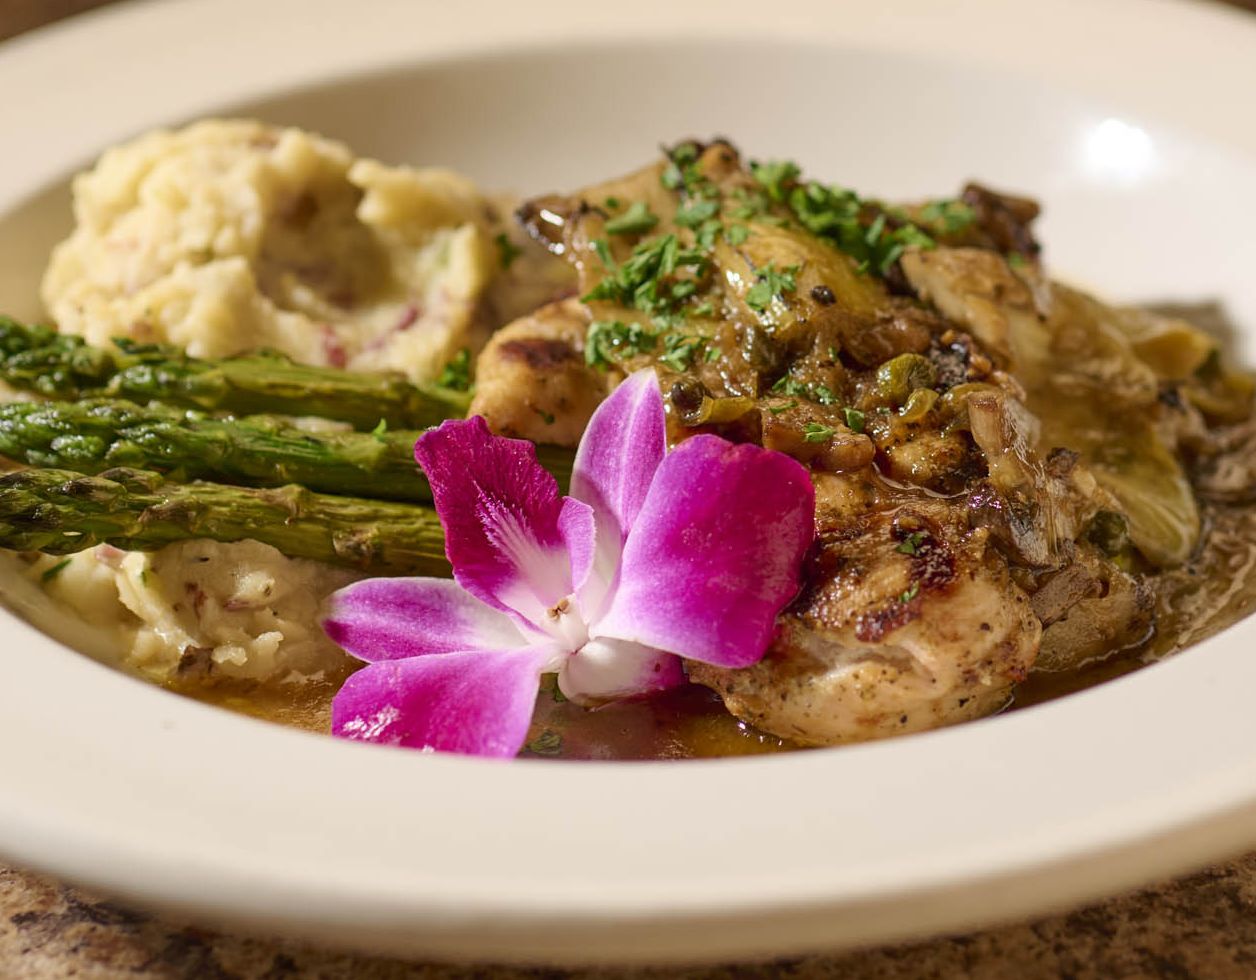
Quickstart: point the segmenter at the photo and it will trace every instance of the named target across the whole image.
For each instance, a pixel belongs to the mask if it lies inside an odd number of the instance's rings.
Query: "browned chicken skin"
[[[805,183],[788,167],[747,169],[731,145],[718,143],[681,145],[662,163],[575,195],[538,198],[520,209],[525,228],[575,267],[582,301],[548,307],[503,329],[481,356],[476,404],[496,430],[573,445],[597,402],[630,370],[653,365],[667,398],[671,441],[704,431],[786,452],[811,466],[817,490],[816,541],[805,571],[803,591],[781,617],[779,635],[760,664],[738,672],[691,664],[690,677],[720,693],[730,712],[764,730],[803,744],[836,744],[937,727],[1000,710],[1043,650],[1052,669],[1140,643],[1154,626],[1145,574],[1190,546],[1199,529],[1174,446],[1156,433],[1204,431],[1197,411],[1153,409],[1167,383],[1136,352],[1159,329],[1052,285],[1041,272],[1029,223],[1038,211],[1033,203],[970,185],[961,204],[890,208]],[[1098,371],[1104,386],[1137,393],[1128,415],[1040,416],[1062,393],[1045,385],[1070,376],[1099,399],[1101,386],[1061,366]],[[1105,438],[1135,431],[1146,453],[1127,463],[1104,450]]]
[[[476,390],[469,412],[483,416],[495,433],[542,443],[574,447],[594,410],[610,389],[607,373],[594,371],[585,364],[584,347],[588,321],[578,300],[566,300],[549,304],[497,331],[477,360]]]

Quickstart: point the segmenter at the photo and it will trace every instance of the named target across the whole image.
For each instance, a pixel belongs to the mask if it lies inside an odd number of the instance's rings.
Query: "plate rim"
[[[1212,771],[1153,819],[1123,811],[1069,830],[1068,841],[1045,838],[985,865],[942,861],[874,883],[821,876],[813,879],[747,878],[751,892],[729,893],[728,877],[668,883],[663,894],[634,878],[615,896],[596,896],[606,880],[552,882],[501,898],[510,874],[475,881],[409,874],[362,891],[340,870],[261,861],[237,840],[208,860],[192,861],[158,825],[127,835],[121,811],[91,827],[64,817],[66,802],[82,796],[56,792],[43,777],[47,758],[13,761],[0,792],[0,850],[11,858],[129,898],[229,922],[390,951],[458,955],[473,950],[553,962],[628,961],[770,954],[916,933],[892,914],[910,905],[929,931],[967,926],[1111,891],[1224,854],[1256,840],[1256,753],[1212,759]],[[1173,704],[1165,691],[1183,679],[1225,700],[1227,668],[1256,633],[1252,618],[1181,657],[1057,702],[998,718],[894,742],[766,760],[724,760],[675,764],[547,766],[543,763],[502,767],[480,760],[424,758],[293,733],[168,696],[71,653],[8,616],[0,624],[9,652],[1,655],[0,735],[15,735],[13,721],[34,714],[20,692],[22,679],[83,686],[135,713],[104,738],[87,731],[47,749],[58,771],[96,787],[101,777],[63,754],[87,740],[135,779],[132,790],[151,797],[151,779],[178,777],[180,747],[214,742],[257,747],[258,760],[314,757],[368,779],[398,779],[422,767],[424,780],[517,786],[525,776],[559,795],[578,777],[621,800],[624,783],[692,801],[691,781],[727,790],[748,779],[773,784],[860,772],[913,755],[919,764],[980,753],[993,724],[1011,741],[1041,729],[1043,713],[1093,719],[1118,691],[1150,707]],[[256,21],[244,50],[258,50],[296,11],[347,46],[313,68],[331,42],[320,40],[263,71],[241,54],[239,77],[181,92],[175,88],[109,119],[88,120],[51,146],[24,147],[0,184],[0,211],[33,193],[46,177],[49,154],[72,160],[163,117],[234,100],[234,86],[275,91],[360,68],[376,49],[354,21],[353,5],[327,0],[274,0],[259,24],[248,0],[186,0],[178,5],[132,0],[41,31],[0,48],[0,89],[17,78],[36,88],[70,58],[83,69],[128,52],[138,54],[174,27],[197,28],[195,39],[162,58],[200,65],[237,15],[250,10]],[[1156,0],[1113,0],[1102,8],[1073,0],[1050,0],[1037,9],[1058,16],[1040,43],[1060,46],[1083,15],[1094,35],[1138,11],[1139,59],[1151,57],[1171,41],[1179,58],[1181,30],[1215,42],[1193,57],[1256,87],[1256,59],[1229,61],[1245,39],[1256,43],[1256,19],[1225,8]],[[427,7],[422,14],[442,20],[422,44],[379,41],[392,61],[456,56],[504,43],[521,47],[555,40],[506,4],[476,2],[452,16]],[[853,41],[893,46],[903,24],[932,26],[931,45],[946,39],[928,0],[908,0],[858,26]],[[693,9],[647,0],[614,15],[626,33],[647,39],[665,14],[669,31],[696,21]],[[771,30],[773,39],[789,40],[819,23],[828,31],[853,4],[805,0]],[[0,131],[48,133],[35,117],[41,104],[65,105],[71,93],[56,91],[25,104],[0,106]],[[1223,131],[1215,107],[1179,127],[1205,133],[1256,161],[1256,130]],[[737,0],[721,5],[723,33],[762,28],[753,3]],[[102,81],[92,100],[134,98],[143,73],[125,70]],[[588,12],[573,0],[541,4],[552,18],[571,17],[570,37],[589,29]],[[1012,6],[992,0],[966,0],[964,13],[1004,23]],[[1252,721],[1213,719],[1212,738],[1256,734]],[[414,6],[390,0],[378,6],[400,20],[417,18]],[[128,770],[116,754],[151,748],[140,770]],[[20,645],[42,659],[19,663],[10,650]],[[656,802],[638,807],[643,818],[666,812]],[[80,728],[108,717],[85,708]],[[1184,72],[1186,97],[1204,83]],[[1129,87],[1121,83],[1108,92],[1121,105]],[[233,783],[218,772],[214,788],[227,792]],[[213,805],[199,792],[180,802]],[[355,891],[356,910],[343,907],[343,896]],[[474,16],[472,8],[494,11],[494,20]],[[582,936],[555,941],[563,928]],[[1177,101],[1155,106],[1173,114]],[[1082,71],[1084,85],[1100,78]]]

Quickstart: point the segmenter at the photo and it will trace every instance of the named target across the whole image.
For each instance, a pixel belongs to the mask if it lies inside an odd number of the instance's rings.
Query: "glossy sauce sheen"
[[[1156,584],[1159,624],[1156,634],[1140,647],[1117,653],[1066,672],[1035,671],[1018,689],[1009,711],[1059,697],[1126,674],[1199,642],[1256,611],[1256,508],[1215,505],[1205,507],[1207,536],[1198,557],[1183,567],[1159,576]],[[794,748],[788,742],[754,730],[725,711],[717,695],[695,684],[656,696],[586,710],[556,696],[548,678],[538,698],[534,723],[522,756],[571,759],[628,760],[705,758],[770,753]],[[227,684],[178,692],[250,716],[323,734],[329,730],[331,701],[340,682],[331,680],[286,687]]]

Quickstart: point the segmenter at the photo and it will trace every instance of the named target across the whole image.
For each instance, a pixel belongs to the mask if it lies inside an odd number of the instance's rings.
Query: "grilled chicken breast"
[[[1000,710],[1043,651],[1052,670],[1141,642],[1155,624],[1145,576],[1188,555],[1200,527],[1180,461],[1190,433],[1206,430],[1207,417],[1190,399],[1166,395],[1202,381],[1167,376],[1150,357],[1179,326],[1152,325],[1047,280],[1029,224],[1038,211],[1032,202],[969,185],[960,200],[892,207],[802,179],[792,164],[746,165],[728,143],[680,143],[661,162],[615,182],[525,203],[519,217],[532,236],[573,264],[582,298],[544,309],[501,330],[480,358],[476,405],[498,431],[573,445],[597,402],[626,372],[653,365],[667,397],[671,442],[705,431],[787,452],[812,467],[817,492],[816,537],[802,592],[782,616],[777,638],[760,664],[738,672],[691,664],[690,678],[719,692],[730,712],[766,731],[805,744],[842,743],[937,727]]]

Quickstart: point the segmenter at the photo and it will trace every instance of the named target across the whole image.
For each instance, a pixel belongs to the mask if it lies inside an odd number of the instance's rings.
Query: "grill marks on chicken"
[[[761,664],[737,672],[692,665],[690,677],[718,691],[733,714],[771,733],[805,744],[836,744],[937,727],[1000,710],[1041,653],[1052,670],[1141,642],[1155,624],[1145,573],[1173,556],[1141,545],[1171,524],[1176,549],[1192,535],[1175,445],[1148,432],[1202,430],[1204,421],[1158,423],[1144,410],[1169,383],[1138,357],[1138,342],[1156,351],[1165,331],[1048,282],[1037,265],[1033,203],[970,185],[963,201],[896,209],[807,184],[789,167],[746,168],[731,145],[674,148],[668,160],[608,184],[528,202],[519,215],[532,235],[575,266],[583,299],[544,309],[502,330],[481,356],[475,406],[498,431],[573,445],[595,404],[627,371],[653,365],[667,394],[671,442],[704,430],[786,452],[811,466],[817,489],[816,539],[801,594],[782,616],[778,637]],[[1112,446],[1134,423],[1107,426],[1102,412],[1046,415],[1060,398],[1084,409],[1113,387],[1136,392],[1140,420],[1133,467],[1112,455]],[[1063,364],[1083,365],[1103,381],[1066,396],[1052,383]],[[1141,496],[1130,488],[1130,471],[1156,483]],[[947,220],[916,227],[930,213]]]

